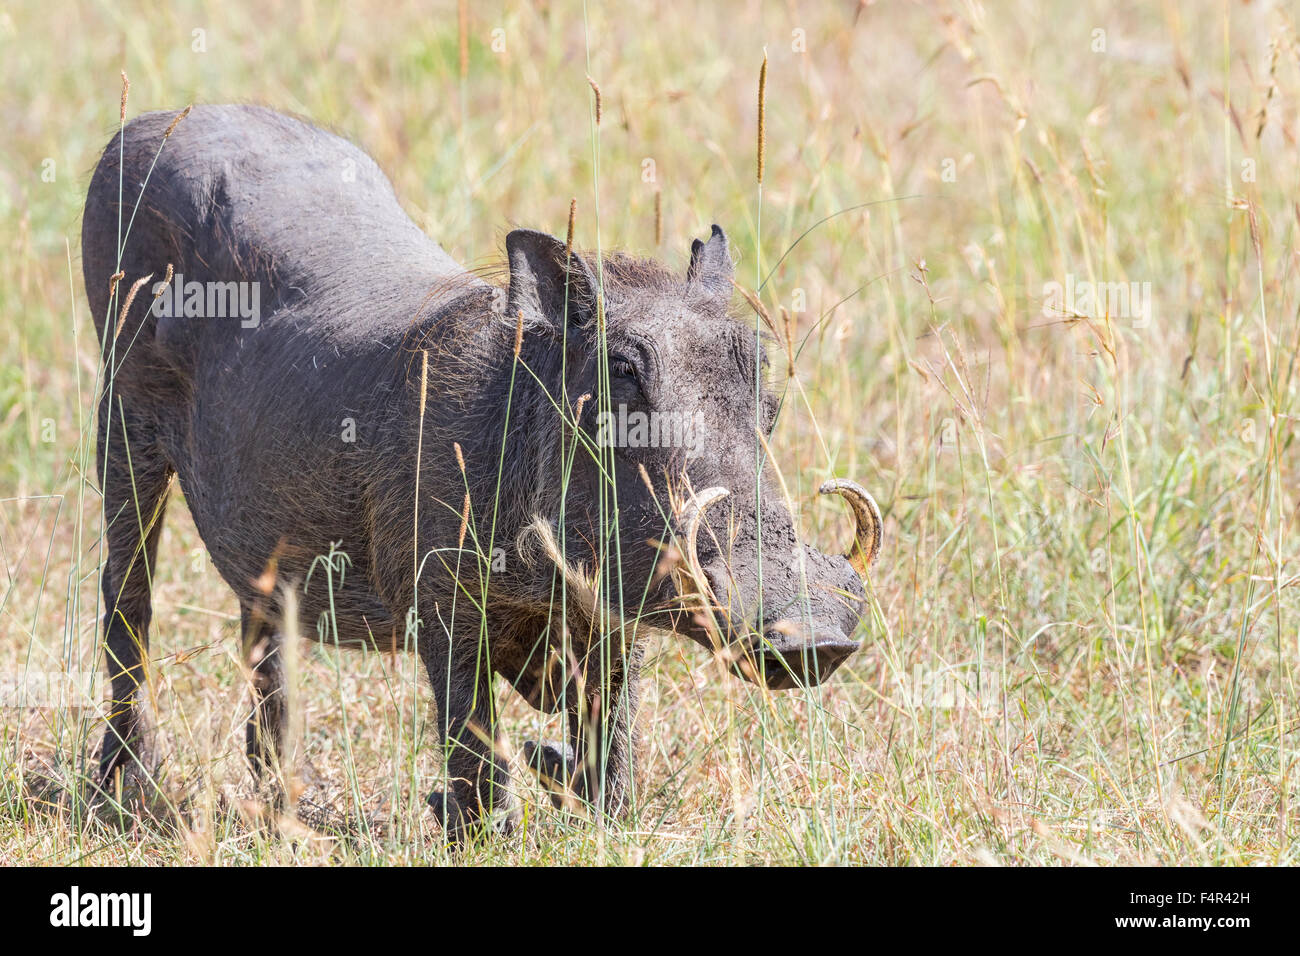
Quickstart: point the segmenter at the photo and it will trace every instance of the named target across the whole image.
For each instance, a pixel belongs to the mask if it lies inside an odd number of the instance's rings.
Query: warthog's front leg
[[[433,792],[427,800],[441,820],[452,843],[461,844],[486,826],[508,835],[514,826],[507,765],[499,751],[496,724],[496,707],[492,692],[490,673],[485,671],[474,646],[456,648],[448,657],[445,651],[422,653],[436,702],[439,731],[444,741],[448,792]]]
[[[524,745],[525,758],[552,789],[565,786],[581,799],[600,809],[610,818],[620,818],[627,813],[633,784],[635,755],[635,720],[639,702],[639,655],[634,653],[611,676],[605,686],[593,687],[568,710],[569,738],[567,743],[548,741]]]

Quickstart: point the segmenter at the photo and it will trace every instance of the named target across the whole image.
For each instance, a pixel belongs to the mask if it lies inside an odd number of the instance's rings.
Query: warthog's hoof
[[[486,826],[482,815],[466,814],[454,796],[443,791],[432,791],[426,801],[441,823],[450,844],[458,847],[490,832],[505,837],[513,833],[515,822],[514,814],[508,809],[491,813],[491,826]]]
[[[449,810],[453,815],[455,812],[454,807],[455,803],[454,799],[442,791],[433,791],[428,796],[426,801],[444,827],[448,828],[448,822]]]
[[[87,794],[89,813],[106,823],[124,823],[133,817],[162,821],[172,817],[172,812],[167,795],[161,789],[156,773],[149,771],[135,761],[123,761],[97,777],[91,784]]]
[[[567,803],[571,802],[571,795],[577,767],[577,757],[573,748],[565,742],[543,740],[538,742],[526,741],[523,747],[526,762],[537,774],[541,783],[548,791],[552,801],[557,809],[564,809]]]

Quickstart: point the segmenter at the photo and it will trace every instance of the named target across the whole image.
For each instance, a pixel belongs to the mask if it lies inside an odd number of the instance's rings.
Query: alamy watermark
[[[144,892],[82,892],[78,885],[72,885],[67,893],[52,894],[50,901],[51,910],[49,920],[51,927],[62,928],[94,927],[99,928],[129,928],[136,937],[148,936],[151,931],[152,893]]]
[[[1133,328],[1140,329],[1148,327],[1153,319],[1154,303],[1150,282],[1099,282],[1074,278],[1073,274],[1067,274],[1065,284],[1051,281],[1044,284],[1042,310],[1044,317],[1057,318],[1064,316],[1090,316],[1098,318],[1105,317],[1130,321]]]
[[[217,282],[185,281],[183,274],[176,273],[171,283],[161,281],[153,285],[154,300],[149,311],[156,317],[211,318],[238,318],[242,328],[257,328],[260,323],[260,283],[241,281]]]
[[[684,448],[692,458],[704,448],[704,429],[703,412],[653,411],[630,410],[621,403],[616,410],[602,410],[597,417],[597,443],[600,447],[641,448]]]
[[[910,673],[899,673],[894,677],[895,688],[907,708],[926,708],[943,711],[968,711],[985,714],[996,713],[1002,705],[1003,686],[995,668],[979,668],[969,663],[929,668],[916,663]]]
[[[57,671],[49,672],[27,671],[13,674],[0,673],[0,708],[39,709],[99,709],[100,705],[94,693],[95,673],[86,671]]]

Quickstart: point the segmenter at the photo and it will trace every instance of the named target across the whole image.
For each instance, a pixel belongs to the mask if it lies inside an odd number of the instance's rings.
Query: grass
[[[46,671],[98,672],[96,602],[100,505],[91,474],[96,351],[78,264],[79,216],[91,167],[117,126],[119,69],[132,77],[129,112],[244,99],[299,112],[360,142],[386,169],[414,220],[464,263],[487,264],[513,223],[560,233],[577,196],[577,244],[658,254],[684,267],[690,240],[722,222],[766,309],[790,312],[798,358],[772,448],[808,539],[841,548],[850,525],[839,504],[812,497],[831,473],[861,480],[886,512],[886,546],[873,571],[865,648],[821,690],[771,695],[719,674],[698,650],[666,639],[652,647],[646,669],[638,805],[627,827],[588,827],[554,810],[516,760],[526,815],[520,836],[467,851],[470,863],[1295,864],[1298,638],[1294,445],[1300,249],[1300,50],[1295,23],[1262,3],[1130,7],[1098,3],[747,5],[728,11],[675,2],[640,20],[597,3],[469,9],[463,45],[456,6],[385,5],[383,13],[301,5],[50,8],[27,0],[0,12],[0,237],[0,352],[0,674],[9,684]],[[302,645],[297,671],[304,817],[286,839],[259,827],[242,748],[248,698],[234,597],[212,569],[176,491],[157,563],[152,654],[166,783],[185,820],[84,826],[65,804],[100,735],[91,707],[0,708],[0,863],[422,863],[446,858],[422,794],[436,786],[440,749],[425,731],[427,699],[415,659]],[[1151,312],[1053,298],[1048,283],[1150,283]],[[554,727],[518,701],[503,699],[506,731],[515,744]],[[762,203],[756,184],[756,77],[767,56]],[[591,80],[600,86],[603,116],[596,131]]]

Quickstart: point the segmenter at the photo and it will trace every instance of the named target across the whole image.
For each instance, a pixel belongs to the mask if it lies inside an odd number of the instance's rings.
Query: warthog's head
[[[554,344],[550,361],[564,360],[565,403],[582,431],[569,471],[565,511],[568,556],[581,547],[591,562],[622,572],[606,576],[599,597],[628,617],[671,628],[726,656],[736,673],[775,689],[821,682],[860,646],[853,636],[866,605],[862,578],[880,546],[881,518],[874,501],[858,484],[837,478],[820,488],[847,498],[856,520],[856,537],[847,556],[823,553],[798,541],[791,512],[766,447],[780,402],[766,382],[767,358],[753,326],[729,316],[733,269],[724,233],[716,225],[708,242],[694,241],[686,275],[674,275],[654,262],[616,255],[602,259],[600,273],[560,241],[542,233],[517,229],[506,238],[510,270],[509,311]],[[617,507],[619,534],[609,534],[607,517]]]

